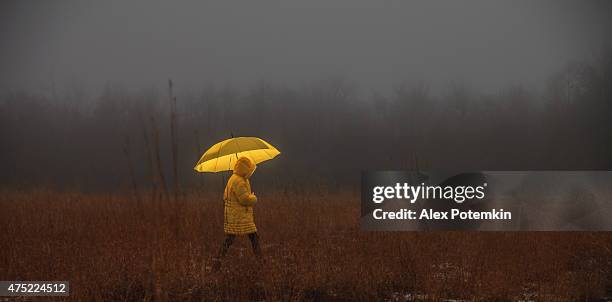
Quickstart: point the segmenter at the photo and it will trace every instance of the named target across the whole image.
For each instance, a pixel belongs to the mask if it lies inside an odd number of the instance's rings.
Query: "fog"
[[[263,137],[283,153],[257,170],[258,187],[356,186],[361,171],[390,169],[477,170],[596,170],[612,168],[612,143],[609,132],[612,126],[612,49],[608,43],[612,2],[524,1],[339,1],[164,2],[146,1],[4,1],[0,10],[0,189],[4,186],[50,186],[94,189],[127,188],[132,190],[166,188],[166,183],[217,190],[223,175],[193,172],[193,166],[208,147],[233,135]],[[173,91],[169,91],[168,79],[173,79]]]
[[[542,90],[548,77],[569,61],[588,59],[606,43],[612,11],[610,2],[604,1],[364,1],[360,0],[314,1],[76,1],[3,1],[0,10],[0,89],[4,91],[27,90],[45,94],[77,88],[98,93],[107,83],[122,84],[131,89],[164,87],[168,78],[174,78],[179,91],[198,91],[204,85],[214,84],[243,89],[263,81],[268,84],[291,87],[305,85],[330,77],[343,76],[359,84],[360,92],[389,92],[397,83],[418,81],[426,83],[434,93],[457,81],[485,92],[494,92],[509,85],[521,85],[530,89]]]

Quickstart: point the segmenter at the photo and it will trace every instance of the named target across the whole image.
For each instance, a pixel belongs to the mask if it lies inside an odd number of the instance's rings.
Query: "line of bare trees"
[[[180,188],[218,188],[222,186],[220,176],[196,174],[192,167],[206,148],[229,135],[262,137],[279,148],[283,154],[258,169],[256,181],[263,186],[298,187],[302,184],[333,186],[358,183],[359,171],[369,169],[450,169],[481,170],[612,169],[612,56],[608,55],[589,63],[573,64],[551,77],[546,93],[536,94],[520,87],[511,87],[492,95],[485,95],[464,85],[451,86],[442,96],[434,96],[424,84],[398,84],[393,95],[365,94],[356,84],[341,78],[333,78],[302,88],[275,87],[261,82],[245,93],[226,87],[205,86],[199,95],[176,94],[170,81],[168,97],[154,89],[133,93],[119,86],[107,86],[103,93],[92,102],[86,102],[77,94],[42,96],[19,92],[8,92],[0,95],[0,184],[14,186],[32,186],[45,185],[91,189],[112,188],[147,188],[176,199]]]

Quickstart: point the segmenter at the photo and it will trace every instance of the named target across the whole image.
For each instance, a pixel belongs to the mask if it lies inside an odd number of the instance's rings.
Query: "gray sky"
[[[53,80],[59,91],[77,86],[100,90],[107,82],[120,83],[131,89],[165,85],[168,77],[173,77],[179,88],[194,90],[205,84],[230,85],[240,88],[256,84],[261,80],[274,84],[297,86],[335,76],[344,76],[359,83],[362,89],[388,90],[400,81],[425,81],[435,90],[453,81],[462,81],[482,91],[493,91],[509,85],[522,84],[532,88],[542,87],[550,74],[561,69],[568,60],[587,58],[600,49],[610,32],[611,1],[369,1],[356,0],[260,1],[186,1],[116,0],[110,1],[4,1],[0,6],[0,90],[27,89],[45,92]]]

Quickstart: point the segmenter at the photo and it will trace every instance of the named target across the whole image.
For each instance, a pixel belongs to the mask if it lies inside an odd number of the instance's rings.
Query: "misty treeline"
[[[544,93],[535,93],[518,86],[510,87],[492,95],[482,94],[466,85],[452,85],[442,94],[433,94],[425,84],[398,84],[390,96],[374,93],[364,93],[365,88],[343,78],[332,78],[298,88],[277,87],[263,83],[254,84],[250,90],[241,91],[225,86],[203,86],[199,93],[176,93],[181,83],[175,83],[174,92],[153,89],[131,93],[120,85],[109,85],[92,101],[86,101],[78,90],[61,94],[53,92],[43,96],[19,92],[5,92],[0,99],[0,184],[14,186],[36,186],[43,185],[85,189],[108,188],[147,188],[164,185],[172,190],[174,181],[173,145],[176,151],[178,179],[181,188],[222,188],[222,175],[195,173],[193,167],[203,152],[213,144],[231,136],[258,136],[276,146],[282,153],[274,160],[261,164],[254,181],[257,187],[315,185],[332,186],[358,184],[361,169],[446,169],[479,170],[612,169],[612,55],[605,55],[586,63],[572,63],[552,76]],[[174,111],[175,137],[171,135],[171,118]],[[176,107],[170,105],[176,97]]]

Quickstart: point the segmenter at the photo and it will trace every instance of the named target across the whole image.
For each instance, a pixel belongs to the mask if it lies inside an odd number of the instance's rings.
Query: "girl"
[[[223,242],[217,258],[213,258],[213,270],[219,270],[221,260],[225,255],[235,239],[236,235],[248,235],[251,243],[254,254],[259,258],[261,255],[258,239],[256,226],[254,222],[253,207],[257,201],[257,197],[252,193],[249,179],[255,171],[256,167],[255,163],[246,157],[239,158],[234,167],[232,176],[228,180],[224,193],[224,228],[225,238]]]

